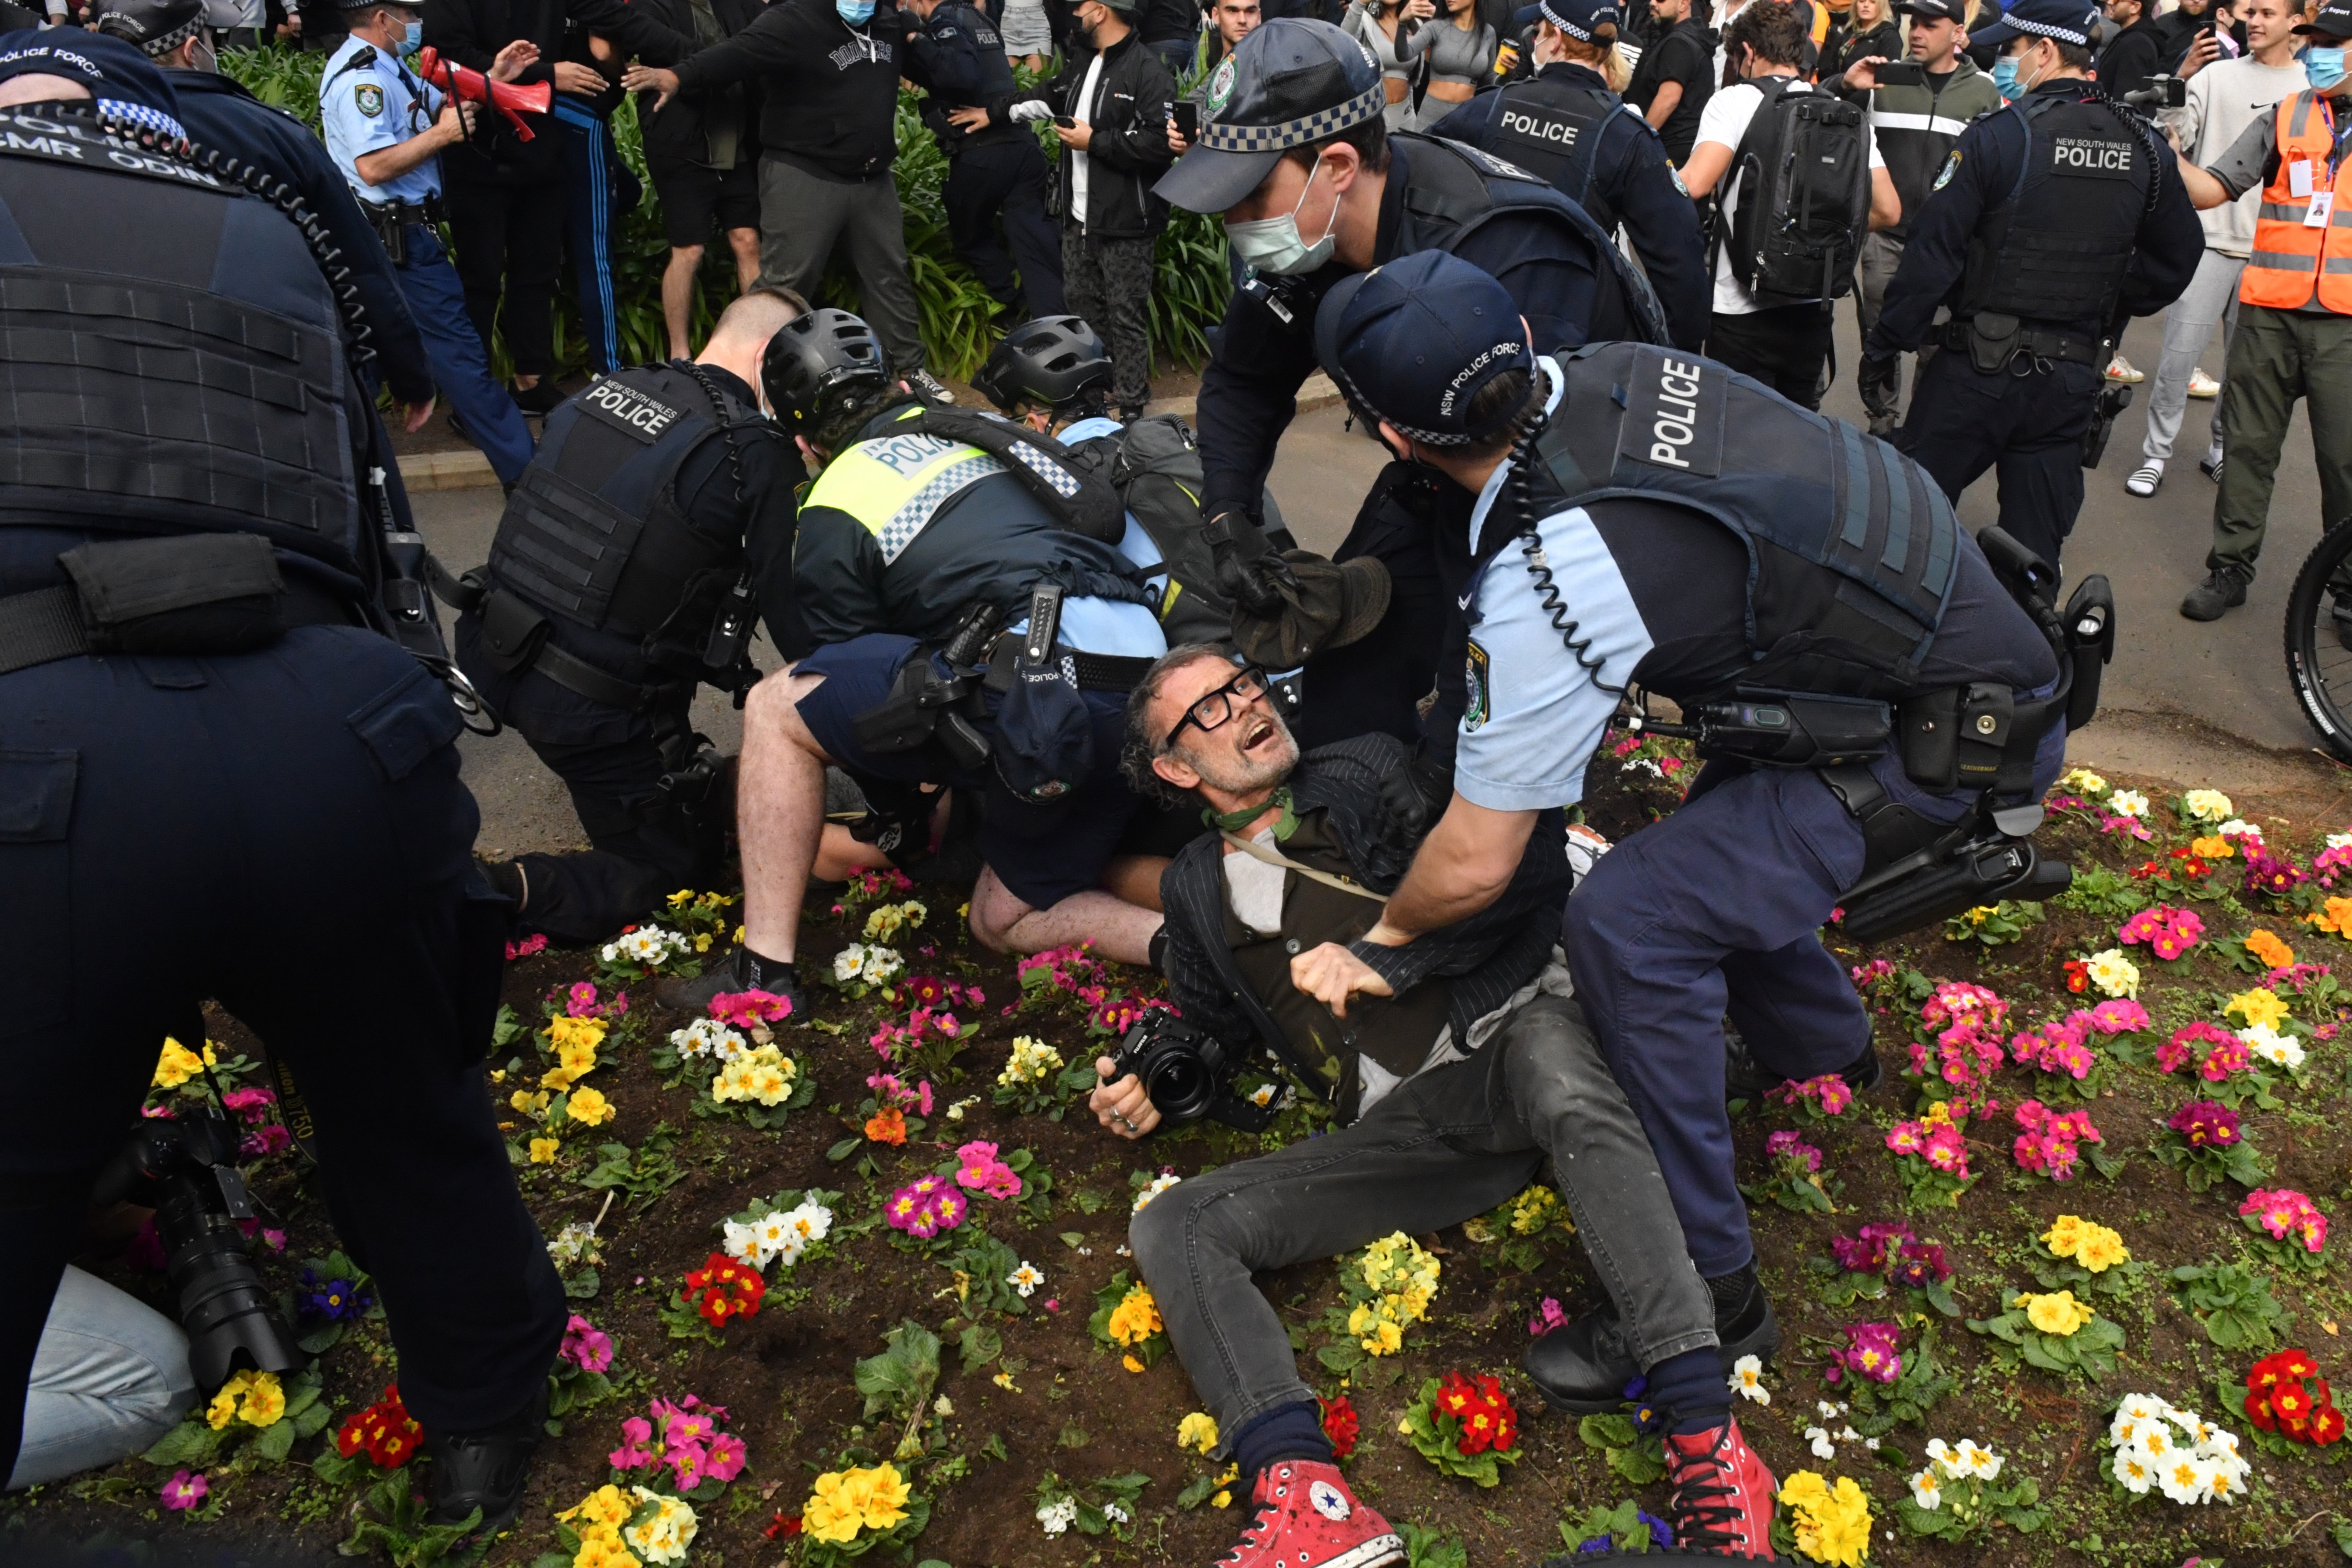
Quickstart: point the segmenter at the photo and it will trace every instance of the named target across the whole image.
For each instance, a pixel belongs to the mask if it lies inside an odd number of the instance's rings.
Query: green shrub
[[[919,119],[917,96],[902,91],[895,124],[899,151],[896,167],[927,358],[934,371],[962,378],[978,369],[998,334],[1003,311],[952,252],[941,194],[949,162]],[[1157,354],[1197,365],[1207,354],[1206,330],[1222,317],[1230,290],[1222,226],[1214,217],[1175,212],[1160,245],[1149,319]],[[646,188],[643,201],[624,217],[613,244],[617,328],[625,359],[637,363],[667,355],[659,282],[669,255],[657,201],[646,170],[634,98],[614,113],[612,129],[623,158]],[[267,103],[288,110],[318,132],[318,86],[327,56],[275,47],[224,52],[221,68]],[[735,292],[732,256],[722,242],[708,245],[692,327],[698,339]],[[570,267],[559,281],[555,332],[561,371],[583,369],[587,357]],[[861,296],[850,269],[838,264],[828,274],[819,302],[858,309]],[[507,374],[511,363],[501,341],[492,349],[495,368]],[[1059,156],[1058,140],[1040,137],[1049,160]]]

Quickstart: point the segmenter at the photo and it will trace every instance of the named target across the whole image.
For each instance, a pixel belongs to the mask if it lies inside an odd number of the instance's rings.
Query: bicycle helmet
[[[1014,329],[1001,340],[971,384],[1008,414],[1024,401],[1061,413],[1090,400],[1098,404],[1112,385],[1113,365],[1108,350],[1097,333],[1080,316],[1064,315],[1035,319]]]
[[[828,307],[798,317],[775,332],[763,352],[761,371],[762,388],[776,419],[793,434],[813,435],[836,422],[843,413],[890,391],[895,385],[886,353],[866,321],[848,312]]]

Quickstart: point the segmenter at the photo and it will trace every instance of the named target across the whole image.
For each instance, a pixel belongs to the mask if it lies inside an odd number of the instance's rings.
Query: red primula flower
[[[394,1470],[405,1463],[421,1443],[422,1427],[407,1412],[395,1385],[387,1387],[381,1400],[352,1415],[336,1433],[336,1450],[346,1459],[363,1453],[379,1468]]]
[[[2087,960],[2069,960],[2063,966],[2067,987],[2070,992],[2080,993],[2085,990],[2088,985]]]
[[[756,1315],[764,1295],[765,1284],[761,1275],[721,1253],[712,1253],[702,1269],[688,1271],[677,1298],[682,1304],[693,1305],[708,1323],[719,1328],[734,1317]]]
[[[2318,1446],[2327,1446],[2341,1439],[2346,1431],[2346,1419],[2342,1413],[2331,1404],[2325,1404],[2317,1410],[2312,1419],[2310,1441]]]
[[[1335,1399],[1321,1401],[1321,1422],[1324,1432],[1332,1448],[1335,1459],[1345,1459],[1353,1453],[1359,1439],[1360,1424],[1359,1416],[1348,1396],[1343,1393]]]

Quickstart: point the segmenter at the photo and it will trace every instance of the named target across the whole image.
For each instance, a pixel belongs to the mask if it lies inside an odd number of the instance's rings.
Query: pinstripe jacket
[[[1468,1039],[1470,1023],[1498,1008],[1540,972],[1559,937],[1559,920],[1572,883],[1559,810],[1541,811],[1515,878],[1493,904],[1473,915],[1394,948],[1358,941],[1351,948],[1401,995],[1434,976],[1454,979],[1448,1020],[1456,1042]],[[1250,990],[1226,941],[1226,885],[1223,875],[1223,842],[1213,834],[1189,842],[1163,874],[1161,884],[1168,940],[1163,962],[1172,997],[1189,1021],[1232,1045],[1255,1037],[1287,1064],[1307,1087],[1321,1082]],[[1394,737],[1375,733],[1318,748],[1304,756],[1288,780],[1298,812],[1322,808],[1332,835],[1346,850],[1365,886],[1391,893],[1400,876],[1381,873],[1366,864],[1382,858],[1370,844],[1380,779],[1402,762],[1409,747]]]

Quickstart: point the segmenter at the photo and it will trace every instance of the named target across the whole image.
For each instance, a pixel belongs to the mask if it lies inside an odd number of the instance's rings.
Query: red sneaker
[[[1287,1459],[1269,1466],[1255,1480],[1252,1500],[1256,1512],[1238,1544],[1219,1562],[1219,1568],[1376,1568],[1404,1562],[1406,1554],[1402,1539],[1379,1513],[1356,1500],[1335,1464]]]
[[[1683,1436],[1669,1435],[1664,1439],[1672,1489],[1669,1511],[1677,1548],[1693,1552],[1737,1558],[1773,1558],[1770,1536],[1779,1482],[1745,1440],[1735,1419],[1717,1430]]]

